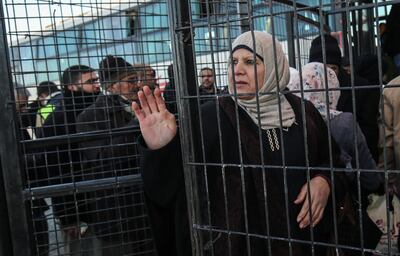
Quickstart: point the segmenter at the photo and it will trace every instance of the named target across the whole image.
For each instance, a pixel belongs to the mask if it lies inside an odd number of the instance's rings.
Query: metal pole
[[[243,33],[246,32],[250,30],[250,26],[248,18],[249,13],[248,9],[247,2],[243,1],[239,1],[237,4],[238,12],[238,19],[240,23],[241,32],[239,33]]]
[[[296,68],[296,64],[295,47],[294,29],[293,18],[293,13],[287,13],[286,16],[286,22],[287,36],[288,54],[288,58],[290,67]]]
[[[5,193],[4,181],[2,173],[1,162],[1,155],[0,158],[0,230],[2,230],[2,234],[0,237],[0,256],[11,256],[13,251],[12,246],[10,226],[7,205],[7,201]]]
[[[345,12],[341,12],[340,14],[342,22],[342,32],[343,44],[344,56],[345,56],[349,57],[348,34],[351,32],[347,30],[347,25],[349,21],[348,22],[346,14]],[[341,6],[341,8],[336,8],[338,9],[342,9],[345,5],[345,3],[342,3]]]
[[[198,101],[191,99],[185,99],[186,96],[198,96],[198,90],[196,80],[196,73],[195,60],[193,55],[194,49],[193,41],[194,33],[191,20],[191,16],[189,0],[168,0],[169,22],[171,35],[174,70],[174,75],[176,83],[177,107],[178,105],[180,136],[181,141],[182,159],[184,164],[199,158],[201,152],[197,146],[200,145],[199,136],[193,136],[193,134],[200,134],[199,116]],[[197,233],[193,231],[193,224],[197,223],[196,202],[197,194],[196,185],[196,167],[184,166],[184,170],[186,194],[193,255],[201,255],[200,244],[200,238]]]
[[[24,256],[29,256],[31,252],[30,248],[29,233],[25,204],[22,192],[23,187],[22,180],[20,160],[20,152],[18,148],[15,123],[16,125],[15,108],[11,103],[13,100],[11,72],[9,58],[6,32],[5,25],[5,20],[3,6],[3,1],[0,1],[0,15],[1,19],[0,28],[0,97],[1,101],[0,108],[0,150],[2,158],[2,172],[4,180],[4,188],[6,197],[9,216],[9,221],[11,229],[11,239],[13,242],[13,255]]]

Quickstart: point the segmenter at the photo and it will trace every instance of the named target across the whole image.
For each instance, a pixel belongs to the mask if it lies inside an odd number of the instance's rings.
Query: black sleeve
[[[63,184],[72,182],[76,179],[76,175],[81,165],[78,160],[79,158],[79,153],[75,150],[76,146],[75,144],[68,142],[69,143],[59,144],[55,146],[49,146],[44,149],[44,158],[46,162],[48,175],[50,180],[49,183],[53,185]],[[76,200],[81,200],[79,194],[73,195],[55,196],[51,198],[52,202],[53,212],[56,217],[60,219],[62,226],[76,225],[78,219],[81,221],[85,221],[85,217],[81,214],[80,205],[76,206]],[[64,112],[58,111],[52,113],[46,120],[42,127],[43,137],[62,136],[68,133],[68,126]]]
[[[98,117],[105,117],[107,114],[87,109],[78,116],[76,128],[78,133],[85,133],[98,131],[107,133],[96,139],[89,139],[79,143],[79,149],[84,160],[88,160],[93,175],[93,178],[102,178],[115,176],[115,174],[122,175],[135,169],[138,165],[136,158],[137,152],[133,143],[136,135],[135,128],[136,123],[133,119],[123,126],[119,122],[120,126],[116,128],[133,127],[128,133],[110,133],[110,129],[106,129],[109,119],[114,119],[111,117],[104,119]]]
[[[79,143],[79,147],[85,160],[92,160],[96,159],[101,160],[99,156],[99,152],[101,149],[100,145],[108,145],[107,140],[103,138],[101,139],[97,139],[84,141]],[[77,121],[76,128],[77,133],[82,133],[93,132],[99,130],[97,125],[96,120],[90,120],[92,119],[87,117],[96,117],[96,113],[92,112],[87,109],[87,110],[78,115]]]
[[[183,169],[179,135],[177,134],[171,142],[163,148],[156,150],[152,150],[148,149],[141,135],[138,140],[138,146],[141,157],[140,160],[140,164],[145,191],[149,199],[151,200],[160,206],[165,206],[176,198],[176,194],[184,184]]]
[[[67,125],[66,118],[63,112],[59,111],[54,111],[54,112],[49,115],[49,116],[43,124],[42,128],[40,129],[40,133],[37,134],[37,137],[46,137],[59,136],[67,134]]]

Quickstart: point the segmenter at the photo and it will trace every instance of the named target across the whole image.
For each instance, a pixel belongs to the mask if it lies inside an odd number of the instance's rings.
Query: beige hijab
[[[265,32],[257,31],[250,31],[242,34],[234,40],[232,47],[233,51],[239,48],[244,48],[253,51],[258,55],[263,58],[263,62],[265,66],[265,74],[263,83],[261,88],[259,88],[258,95],[259,102],[257,103],[256,97],[248,100],[237,99],[239,106],[246,110],[256,124],[259,125],[259,120],[262,129],[266,129],[279,128],[281,125],[279,115],[278,96],[280,100],[282,115],[282,127],[289,127],[295,122],[295,113],[283,94],[278,95],[274,94],[264,94],[269,93],[276,92],[278,87],[280,91],[284,90],[289,81],[289,67],[287,59],[283,52],[282,47],[279,41],[275,40],[276,51],[274,52],[272,35]],[[232,95],[235,91],[231,85],[228,89]],[[259,104],[260,114],[258,116],[257,105]],[[253,34],[254,32],[255,50],[253,46]],[[275,67],[275,55],[276,57],[277,66]],[[278,72],[278,78],[276,75],[276,68]]]

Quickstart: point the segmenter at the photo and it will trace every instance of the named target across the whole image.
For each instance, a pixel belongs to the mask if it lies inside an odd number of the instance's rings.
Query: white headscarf
[[[300,78],[299,71],[297,69],[290,67],[290,79],[288,84],[287,87],[290,91],[293,91],[300,90]]]
[[[304,99],[311,101],[326,121],[327,119],[327,114],[326,89],[335,89],[339,88],[339,82],[335,73],[332,69],[326,67],[327,77],[327,82],[325,79],[325,66],[321,63],[316,62],[312,62],[305,65],[302,69],[303,89],[305,90],[304,95]],[[336,110],[339,97],[340,97],[340,90],[329,90],[328,94],[329,96],[329,109],[330,119],[340,114],[341,112]],[[314,90],[317,89],[323,89],[326,91],[315,91],[307,92],[307,90]],[[300,90],[300,87],[291,89],[292,90]],[[300,81],[292,83],[295,84],[299,84],[300,86]],[[299,96],[300,96],[300,93],[294,93]]]
[[[275,52],[273,45],[273,37],[269,33],[258,31],[250,31],[242,34],[234,40],[232,47],[233,51],[241,47],[254,52],[261,57],[262,56],[265,69],[264,79],[262,87],[258,91],[259,98],[260,120],[261,128],[264,129],[279,128],[281,125],[279,115],[278,97],[280,98],[282,118],[282,127],[289,127],[295,122],[295,113],[283,94],[278,95],[274,94],[264,94],[269,93],[276,92],[278,87],[280,92],[285,89],[289,81],[289,67],[287,59],[283,52],[282,47],[279,41],[275,40]],[[246,110],[256,124],[259,124],[258,120],[257,101],[256,97],[248,100],[237,99],[238,104]],[[231,94],[235,93],[230,85],[229,90]],[[254,32],[255,50],[253,46],[253,34]],[[278,81],[276,74],[276,68],[278,69]],[[275,65],[275,57],[276,58],[277,68]]]

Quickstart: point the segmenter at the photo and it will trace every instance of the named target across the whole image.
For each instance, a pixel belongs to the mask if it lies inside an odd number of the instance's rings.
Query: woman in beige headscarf
[[[305,104],[306,115],[302,117],[300,99],[292,95],[286,95],[282,93],[289,81],[289,66],[280,43],[264,32],[255,31],[242,34],[234,41],[228,67],[229,89],[231,97],[221,97],[217,100],[203,105],[201,109],[205,163],[212,163],[202,175],[198,175],[200,208],[198,209],[205,218],[195,223],[205,228],[197,230],[203,238],[204,244],[201,250],[208,251],[213,250],[215,255],[268,255],[269,245],[272,255],[289,255],[289,250],[294,255],[311,255],[310,237],[310,225],[315,241],[326,242],[330,236],[332,212],[325,210],[331,191],[329,171],[323,171],[315,167],[328,167],[329,155],[327,130],[323,120],[311,104]],[[150,203],[170,210],[179,205],[183,208],[186,204],[180,146],[175,118],[167,109],[158,89],[153,93],[146,87],[139,94],[141,108],[134,102],[133,109],[139,120],[143,138],[139,142],[141,152],[143,156],[142,175]],[[175,239],[182,242],[186,247],[181,244],[176,246],[178,252],[185,248],[190,252],[190,244],[186,235],[188,231],[186,211],[174,211],[174,225],[177,229],[184,227],[185,232],[179,234]],[[327,249],[313,245],[315,255],[325,255]],[[307,243],[287,242],[288,238],[303,240]],[[304,127],[307,131],[308,137],[305,144]],[[272,239],[268,236],[283,238],[284,240]],[[310,179],[308,191],[307,180],[308,174]],[[162,229],[153,232],[163,233]],[[174,255],[189,255],[178,253]]]

